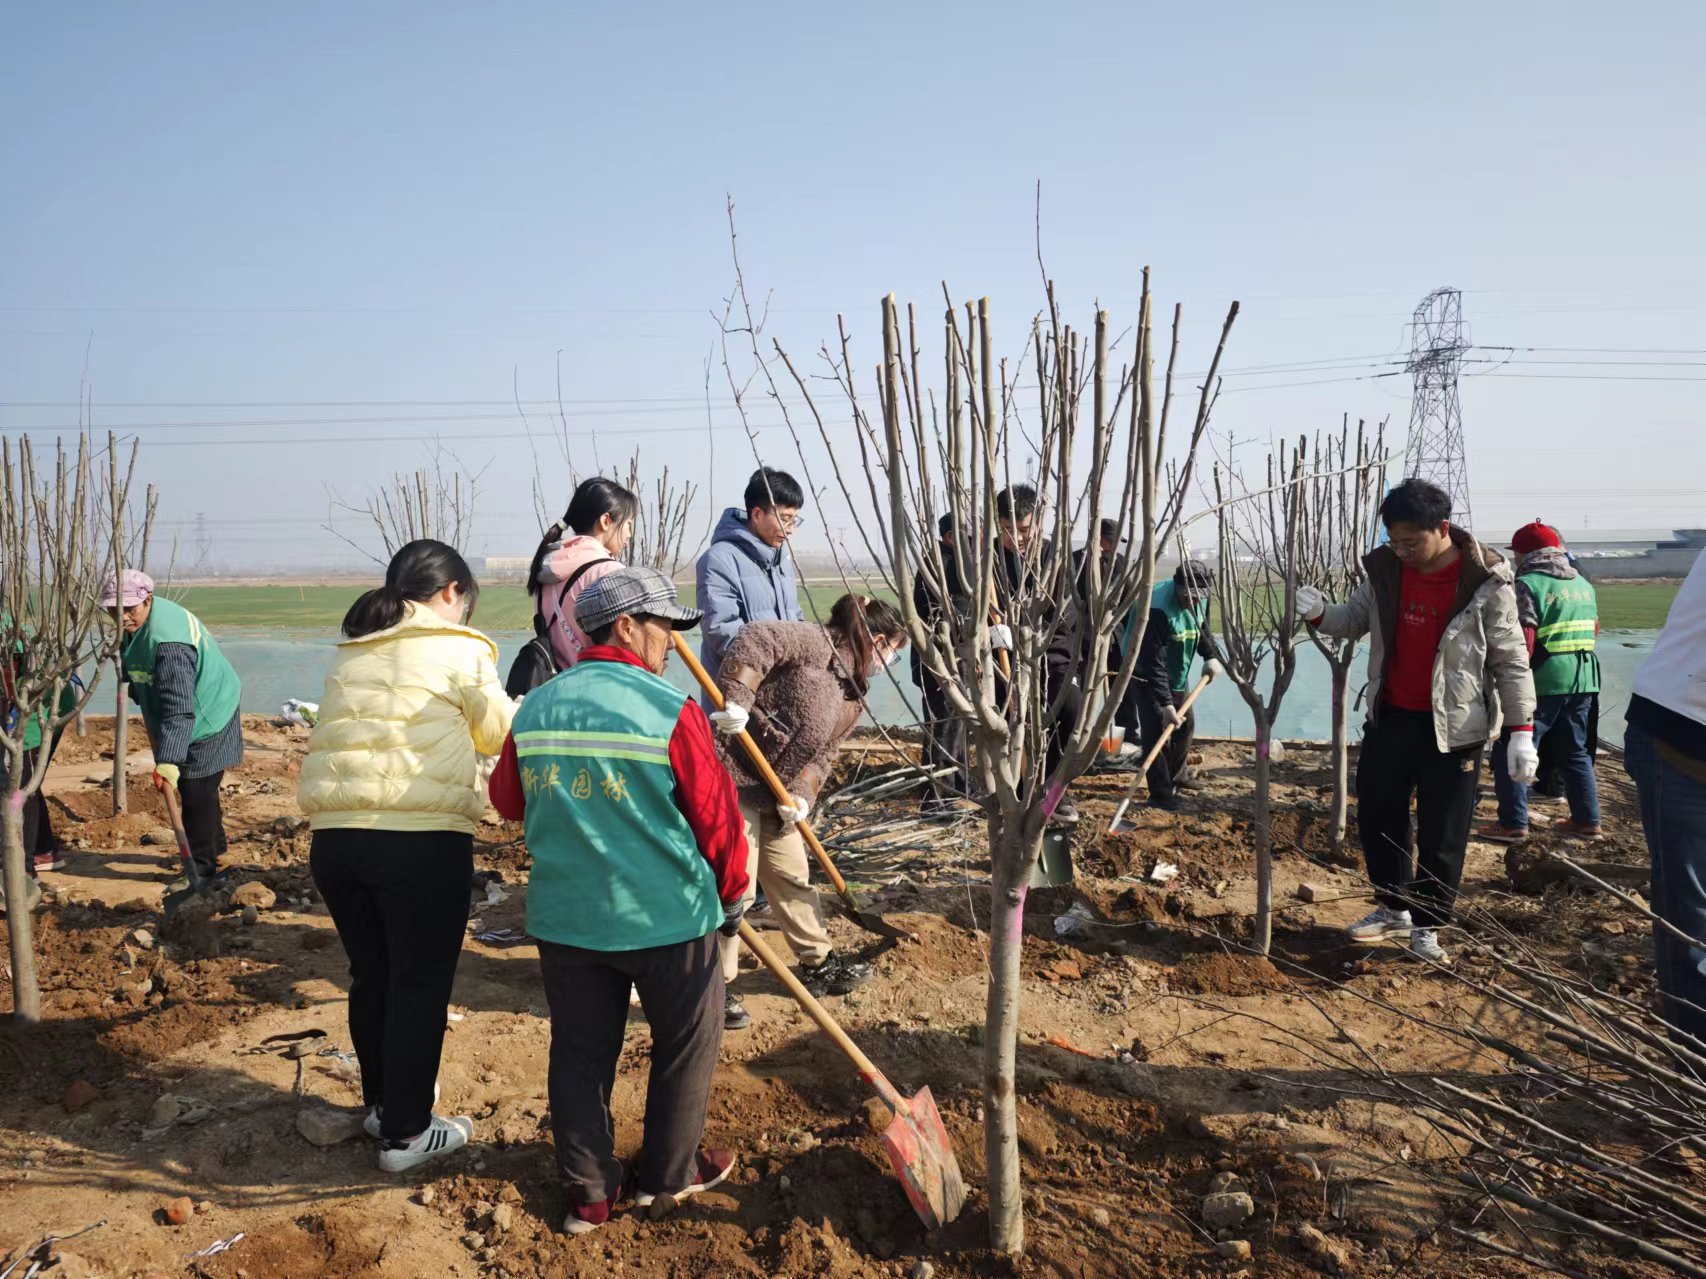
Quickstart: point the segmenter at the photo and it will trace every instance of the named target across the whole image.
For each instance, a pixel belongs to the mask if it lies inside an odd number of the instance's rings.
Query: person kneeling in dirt
[[[718,762],[709,724],[698,702],[662,678],[675,630],[691,629],[701,614],[679,605],[668,575],[651,568],[620,568],[597,581],[577,601],[574,620],[591,641],[573,668],[526,696],[489,785],[493,805],[507,819],[523,821],[533,863],[528,887],[527,931],[537,942],[551,1021],[549,1100],[555,1146],[571,1207],[563,1229],[579,1234],[605,1223],[625,1190],[624,1167],[616,1157],[609,1101],[634,989],[652,1031],[651,1069],[634,1203],[659,1216],[680,1200],[721,1183],[734,1164],[732,1152],[700,1149],[708,1096],[721,1045],[723,980],[717,941],[736,934],[748,890],[747,853],[732,781]]]
[[[1475,809],[1481,753],[1500,730],[1500,713],[1508,723],[1508,774],[1523,785],[1533,781],[1539,764],[1532,733],[1536,699],[1510,566],[1499,554],[1450,522],[1451,499],[1442,489],[1413,477],[1389,491],[1379,509],[1390,540],[1364,557],[1366,576],[1346,603],[1331,605],[1315,587],[1298,588],[1296,610],[1305,623],[1341,640],[1370,636],[1367,720],[1356,772],[1359,834],[1378,905],[1348,930],[1353,941],[1408,937],[1412,953],[1434,963],[1446,961],[1436,931],[1451,922]],[[1411,794],[1415,794],[1415,855],[1412,861]]]
[[[514,707],[497,679],[497,646],[467,623],[480,592],[464,557],[444,543],[422,538],[404,545],[390,561],[383,586],[362,595],[347,612],[302,769],[297,799],[313,830],[309,867],[350,961],[349,1023],[362,1078],[367,1133],[382,1142],[380,1170],[399,1173],[465,1146],[472,1136],[472,1119],[432,1113],[449,1001],[462,947],[473,875],[473,834],[486,809],[477,784],[476,754],[495,755],[505,742]]]
[[[770,901],[779,928],[801,965],[801,980],[814,995],[845,994],[869,980],[870,966],[834,953],[811,883],[808,853],[799,829],[833,768],[841,744],[858,721],[872,676],[899,659],[908,637],[898,609],[884,601],[849,593],[836,602],[825,625],[806,622],[753,622],[742,628],[728,649],[716,678],[727,705],[710,719],[724,737],[719,750],[737,785],[754,876]],[[729,740],[747,729],[793,799],[791,804],[778,804],[741,745]],[[746,1028],[751,1019],[732,992],[725,1000],[725,1023],[728,1029]],[[738,974],[738,947],[731,941],[723,949],[724,982],[732,982]]]
[[[1146,773],[1150,806],[1170,812],[1181,812],[1185,807],[1176,792],[1193,788],[1188,763],[1195,725],[1194,708],[1179,712],[1190,685],[1189,675],[1192,662],[1199,653],[1212,663],[1214,650],[1208,627],[1209,593],[1214,580],[1212,570],[1197,561],[1181,562],[1171,579],[1155,587],[1130,686],[1135,700],[1146,752],[1169,725],[1173,734]],[[1134,611],[1126,626],[1126,644],[1136,619]]]
[[[219,790],[224,772],[242,762],[243,750],[239,678],[200,619],[176,603],[156,596],[153,579],[133,568],[107,582],[100,604],[116,614],[124,635],[120,658],[132,699],[141,709],[155,761],[153,780],[157,790],[175,789],[180,794],[184,832],[201,878],[214,877],[227,847]]]

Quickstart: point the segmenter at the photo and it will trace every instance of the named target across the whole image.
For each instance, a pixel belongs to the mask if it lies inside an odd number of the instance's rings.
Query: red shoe
[[[736,1157],[734,1151],[700,1149],[697,1153],[697,1178],[694,1183],[678,1191],[654,1193],[640,1191],[635,1194],[635,1207],[649,1209],[652,1218],[657,1219],[670,1214],[684,1200],[715,1187],[727,1179],[733,1169]]]
[[[1525,841],[1529,836],[1528,829],[1506,827],[1502,823],[1494,822],[1476,829],[1474,837],[1483,841],[1506,845],[1515,844]]]
[[[563,1226],[565,1232],[572,1235],[585,1234],[597,1229],[608,1222],[617,1204],[623,1197],[627,1184],[626,1177],[619,1179],[618,1187],[606,1200],[585,1204],[571,1204]]]
[[[33,854],[33,866],[38,873],[42,871],[55,871],[63,868],[65,864],[62,854],[57,851]]]
[[[1554,823],[1554,830],[1566,836],[1587,841],[1598,841],[1604,838],[1602,826],[1595,824],[1579,823],[1572,818],[1565,818]]]

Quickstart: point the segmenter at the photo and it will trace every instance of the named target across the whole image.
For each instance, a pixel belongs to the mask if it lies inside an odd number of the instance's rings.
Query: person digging
[[[774,920],[800,964],[800,979],[815,997],[847,994],[870,979],[870,965],[834,951],[810,877],[810,858],[797,824],[805,820],[833,769],[841,745],[860,718],[871,679],[886,666],[899,660],[908,640],[899,611],[887,601],[847,593],[832,606],[827,622],[756,622],[745,625],[729,647],[716,680],[726,705],[709,717],[722,736],[720,756],[737,783],[753,875],[770,900]],[[792,804],[779,804],[736,739],[748,730],[792,798]],[[732,992],[725,1000],[725,1028],[744,1029],[751,1017]],[[732,939],[723,949],[723,975],[727,984],[738,975],[738,947]]]
[[[718,761],[710,725],[698,702],[662,678],[675,631],[693,628],[701,614],[679,605],[670,578],[654,568],[620,568],[591,585],[576,601],[575,621],[591,642],[574,667],[526,695],[488,787],[494,807],[507,819],[523,821],[532,864],[527,899],[527,932],[536,939],[551,1022],[548,1092],[555,1148],[570,1205],[563,1229],[575,1235],[601,1227],[624,1198],[658,1218],[686,1198],[721,1184],[734,1165],[732,1151],[701,1149],[707,1103],[722,1039],[724,984],[719,942],[737,932],[748,892],[747,847],[732,780]],[[652,1032],[642,1151],[631,1175],[615,1154],[610,1102],[633,990]]]
[[[225,771],[241,762],[243,753],[239,678],[200,619],[172,601],[158,597],[150,575],[131,568],[106,583],[100,604],[114,613],[123,632],[120,660],[132,699],[141,710],[155,760],[153,782],[158,791],[172,786],[180,795],[184,828],[197,869],[204,882],[216,875],[227,846],[219,790]]]

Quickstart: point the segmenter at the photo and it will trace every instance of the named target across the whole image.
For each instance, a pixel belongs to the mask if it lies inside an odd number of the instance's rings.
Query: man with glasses
[[[762,466],[751,476],[744,493],[744,507],[724,510],[709,546],[696,565],[696,603],[702,615],[701,659],[708,671],[718,671],[724,652],[742,626],[751,621],[803,621],[794,565],[783,549],[786,541],[802,524],[803,489],[790,474]]]
[[[1366,576],[1346,603],[1330,604],[1314,586],[1299,587],[1295,606],[1307,624],[1339,639],[1370,637],[1366,722],[1356,776],[1359,831],[1369,875],[1376,891],[1377,908],[1348,930],[1358,942],[1407,937],[1412,954],[1431,962],[1445,962],[1437,931],[1451,921],[1475,809],[1481,752],[1506,722],[1508,777],[1521,784],[1533,782],[1539,765],[1532,733],[1536,700],[1509,562],[1450,521],[1451,498],[1434,484],[1412,477],[1388,492],[1379,509],[1389,540],[1364,558]],[[1412,859],[1411,795],[1415,796],[1415,855]]]

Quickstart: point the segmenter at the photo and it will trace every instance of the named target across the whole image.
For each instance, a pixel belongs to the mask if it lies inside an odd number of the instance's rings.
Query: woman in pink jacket
[[[579,484],[562,519],[546,532],[534,556],[526,586],[535,601],[535,629],[548,637],[558,671],[573,666],[589,641],[574,621],[574,604],[579,595],[600,578],[622,566],[620,559],[631,537],[640,505],[635,494],[611,480],[597,476]]]

